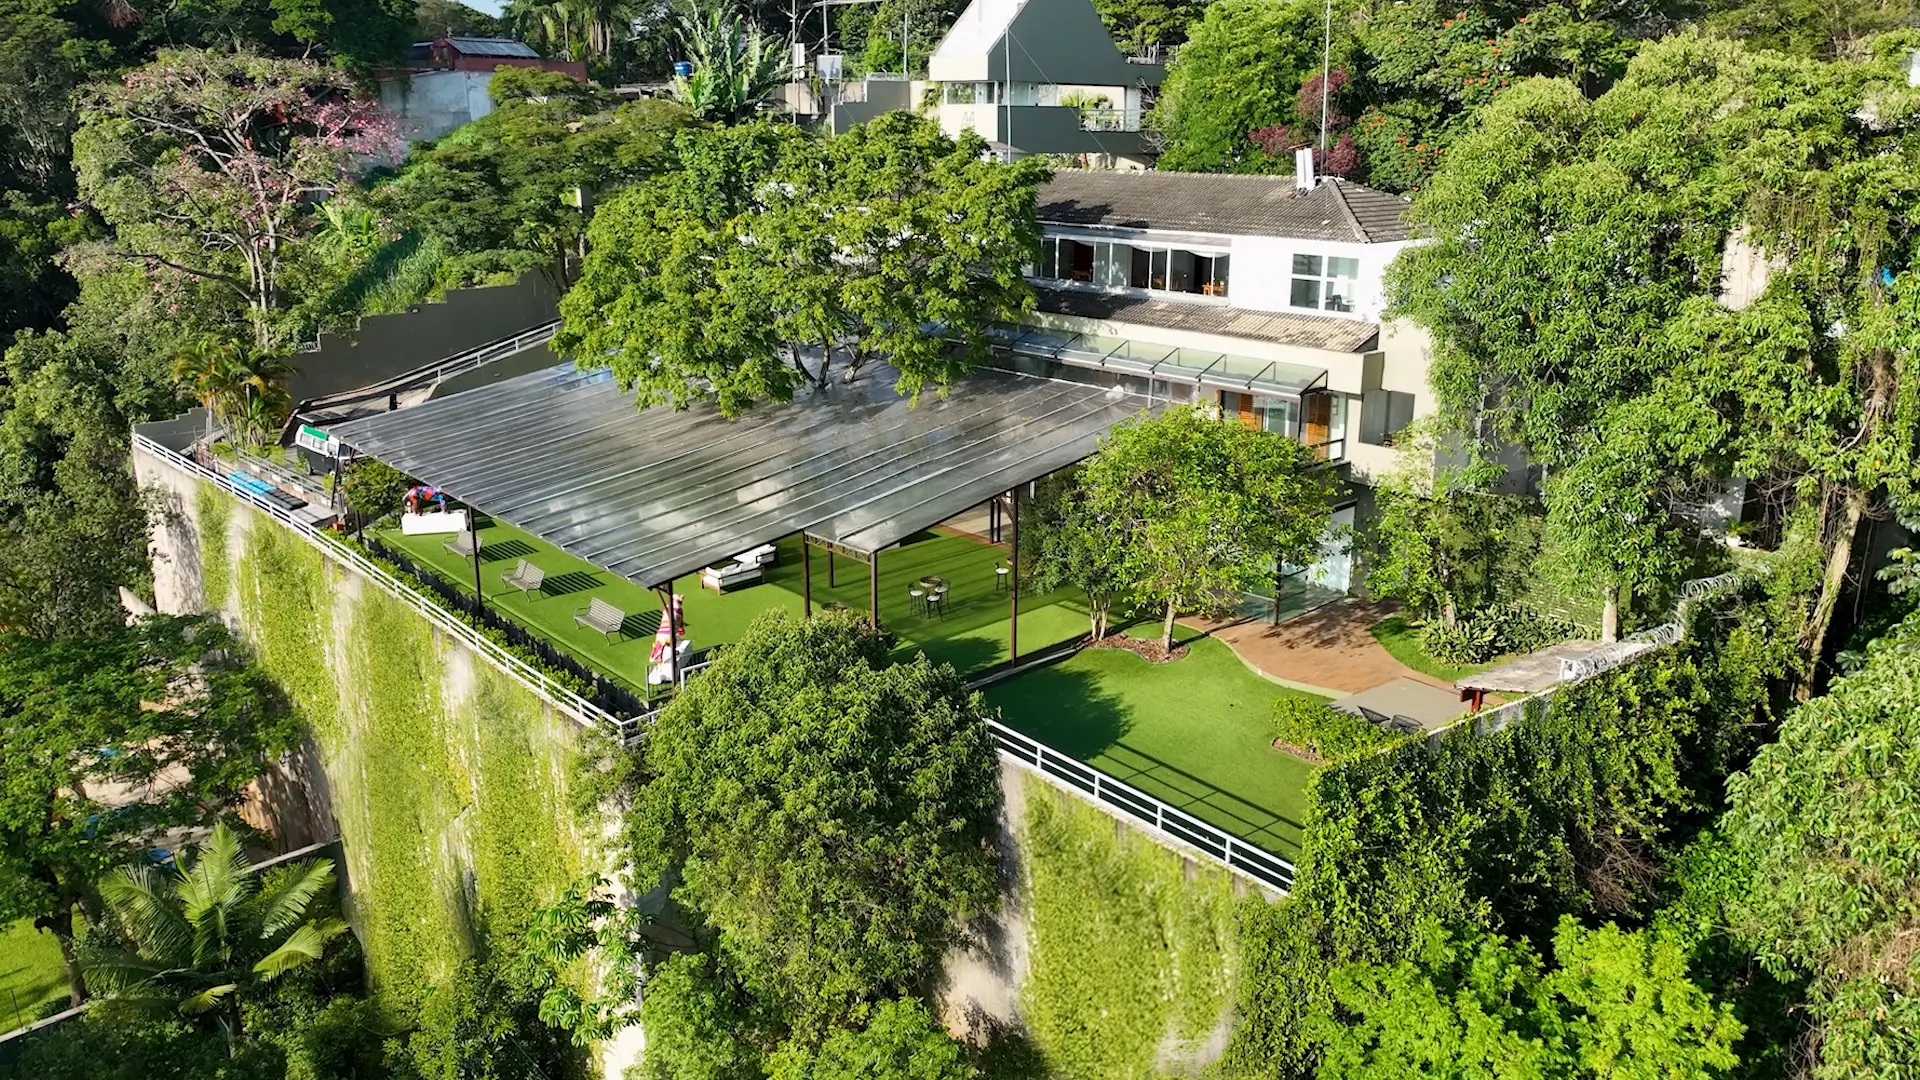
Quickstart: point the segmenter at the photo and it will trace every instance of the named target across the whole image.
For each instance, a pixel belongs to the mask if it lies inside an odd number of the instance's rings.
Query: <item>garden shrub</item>
[[[1460,616],[1452,627],[1440,622],[1428,623],[1422,634],[1422,648],[1439,663],[1457,667],[1482,664],[1504,655],[1529,652],[1556,644],[1573,636],[1577,631],[1572,623],[1540,613],[1522,604],[1503,602]]]
[[[349,463],[344,470],[343,490],[349,507],[366,518],[376,518],[400,510],[407,492],[416,481],[386,463],[370,457],[360,457]]]
[[[1750,749],[1766,695],[1758,644],[1746,630],[1718,631],[1703,611],[1694,636],[1676,648],[1561,690],[1546,708],[1488,737],[1460,731],[1431,749],[1424,741],[1322,769],[1316,775],[1294,890],[1286,904],[1248,908],[1242,921],[1240,1018],[1227,1056],[1236,1075],[1290,1077],[1311,1073],[1318,1051],[1308,1031],[1329,1006],[1328,975],[1343,963],[1389,964],[1418,955],[1420,927],[1430,920],[1544,942],[1562,914],[1633,917],[1645,909],[1656,872],[1718,805],[1724,780]]]
[[[1224,871],[1197,865],[1071,795],[1022,776],[1026,813],[1022,829],[1029,884],[1025,899],[1030,930],[1030,971],[1021,992],[1022,1016],[1053,1076],[1078,1080],[1128,1080],[1155,1076],[1162,1047],[1202,1041],[1228,1011],[1239,965],[1234,932],[1235,904],[1231,879]]]
[[[1276,699],[1274,711],[1274,731],[1279,742],[1327,763],[1334,763],[1376,752],[1403,740],[1406,736],[1318,701],[1288,696]]]

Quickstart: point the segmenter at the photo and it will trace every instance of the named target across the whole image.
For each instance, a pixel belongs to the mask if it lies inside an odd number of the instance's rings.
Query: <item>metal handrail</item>
[[[623,718],[605,710],[520,659],[345,544],[194,461],[137,432],[132,436],[135,447],[214,485],[295,532],[326,557],[339,561],[371,580],[445,632],[450,634],[490,661],[523,686],[536,693],[583,726],[602,729],[624,743],[636,742],[655,713]]]
[[[1283,894],[1290,892],[1296,875],[1293,863],[1173,807],[1077,759],[1064,754],[991,718],[982,718],[1002,755],[1104,808],[1121,812],[1158,834],[1194,850],[1235,873]]]

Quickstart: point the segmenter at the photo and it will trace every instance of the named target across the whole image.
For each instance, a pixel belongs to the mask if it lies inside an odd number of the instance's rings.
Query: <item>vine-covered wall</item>
[[[583,837],[597,832],[597,823],[578,820],[569,790],[591,735],[373,583],[326,557],[300,537],[219,490],[156,462],[141,462],[142,480],[170,491],[171,522],[156,532],[156,562],[166,567],[161,606],[176,611],[203,603],[243,631],[311,727],[307,789],[317,791],[343,841],[352,917],[376,992],[388,1006],[408,1011],[467,954],[510,951],[529,914],[582,874],[588,862]]]

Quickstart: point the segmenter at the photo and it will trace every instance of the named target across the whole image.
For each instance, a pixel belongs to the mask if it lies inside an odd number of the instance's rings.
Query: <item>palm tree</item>
[[[321,906],[315,903],[334,884],[333,863],[327,859],[306,859],[257,874],[248,865],[238,836],[223,823],[190,860],[177,867],[128,866],[106,877],[99,890],[128,938],[128,947],[98,949],[87,966],[89,977],[115,996],[172,1003],[181,1016],[213,1015],[225,1032],[230,1048],[242,1038],[240,1000],[252,991],[294,969],[320,958],[328,942],[348,929],[337,917],[312,917]]]
[[[212,337],[201,339],[173,359],[172,370],[175,380],[198,400],[208,413],[208,429],[211,436],[215,419],[229,408],[232,402],[243,394],[242,353],[238,342]]]
[[[174,358],[173,377],[209,411],[209,434],[216,420],[236,423],[244,437],[254,438],[281,421],[292,404],[285,383],[294,371],[284,358],[252,350],[233,340],[207,337]]]
[[[731,125],[748,117],[766,96],[791,79],[790,59],[784,44],[726,8],[718,5],[680,17],[680,39],[693,68],[691,76],[674,76],[671,86],[674,97],[700,117]]]

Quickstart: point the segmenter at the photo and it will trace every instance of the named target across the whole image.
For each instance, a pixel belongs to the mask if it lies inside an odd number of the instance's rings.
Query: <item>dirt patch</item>
[[[1325,764],[1325,760],[1311,751],[1279,739],[1274,739],[1271,744],[1272,748],[1280,752],[1290,755],[1317,766]]]
[[[1091,644],[1087,647],[1120,649],[1133,652],[1150,663],[1161,663],[1182,658],[1189,653],[1188,645],[1178,644],[1170,651],[1164,650],[1159,642],[1140,639],[1119,633],[1113,633]]]

